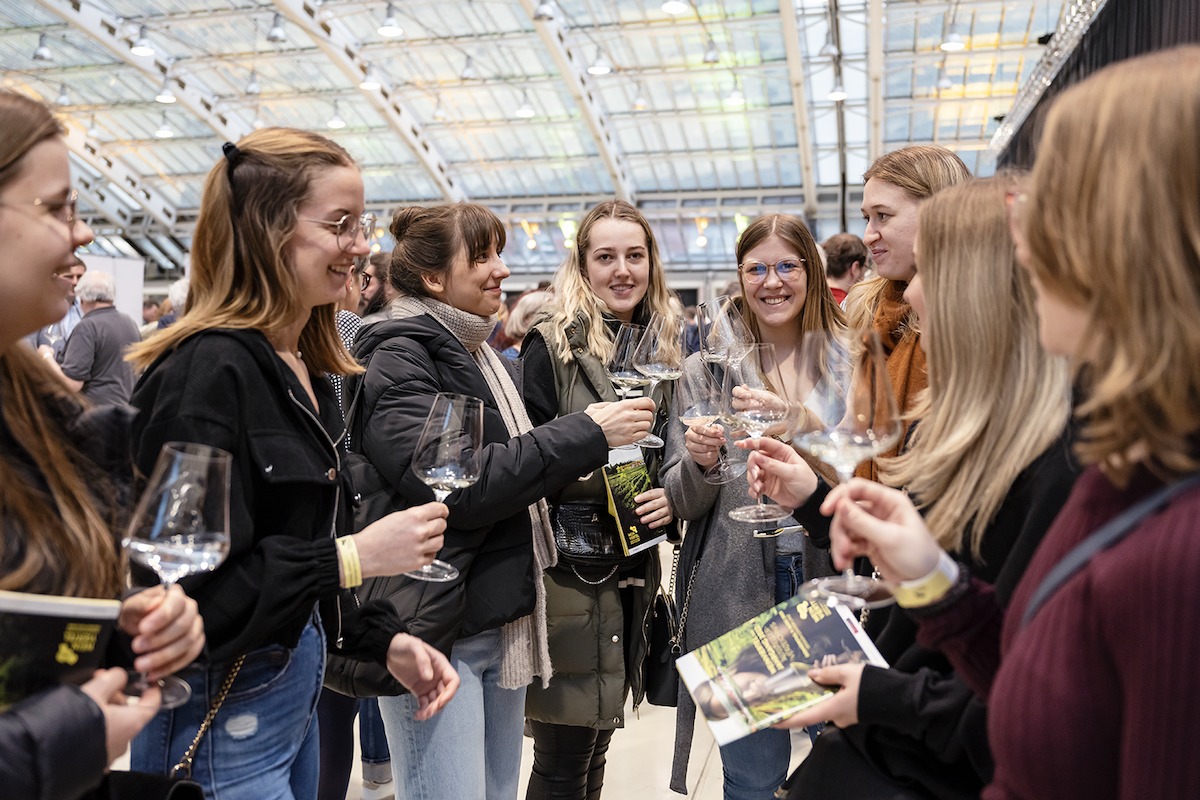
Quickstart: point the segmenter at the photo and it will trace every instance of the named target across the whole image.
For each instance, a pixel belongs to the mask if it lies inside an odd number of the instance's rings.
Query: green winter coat
[[[643,662],[647,651],[654,596],[662,575],[656,547],[651,549],[640,563],[615,575],[607,576],[608,570],[573,569],[563,564],[545,571],[549,648],[555,674],[546,688],[537,680],[527,690],[526,717],[542,722],[605,729],[623,727],[627,695],[632,690],[635,708],[644,698]],[[581,318],[562,331],[571,346],[572,360],[566,364],[551,355],[560,415],[583,410],[592,403],[619,400],[600,360],[587,351],[587,322]],[[548,500],[552,506],[559,502],[608,502],[600,470]],[[543,322],[533,327],[529,335],[542,338],[554,354],[556,337],[552,322]],[[659,410],[655,428],[662,429],[669,413],[670,395],[655,397]],[[662,451],[646,451],[652,475],[656,475]]]

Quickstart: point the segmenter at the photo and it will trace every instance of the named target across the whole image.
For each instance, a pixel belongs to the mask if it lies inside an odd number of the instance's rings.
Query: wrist
[[[932,570],[924,576],[913,580],[901,581],[896,587],[894,592],[898,605],[907,608],[927,606],[941,599],[958,581],[960,569],[958,563],[944,551],[940,551],[938,561]]]
[[[339,585],[343,588],[353,588],[362,584],[364,577],[357,547],[353,536],[344,536],[338,538],[335,543],[337,548],[339,571]]]

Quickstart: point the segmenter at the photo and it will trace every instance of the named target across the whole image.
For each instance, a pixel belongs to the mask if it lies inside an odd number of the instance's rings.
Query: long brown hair
[[[11,537],[0,534],[0,561],[7,569],[0,577],[0,589],[51,592],[74,596],[114,598],[122,587],[123,566],[114,540],[112,519],[106,520],[98,509],[88,486],[100,496],[106,492],[103,476],[91,474],[79,453],[69,442],[51,408],[74,414],[83,408],[77,396],[67,390],[34,352],[18,341],[0,353],[0,412],[15,441],[28,453],[50,489],[50,498],[29,483],[10,453],[0,453],[0,526],[19,532],[20,546],[10,552]],[[63,133],[47,105],[15,93],[0,92],[0,191],[20,175],[24,156],[36,145]]]
[[[1087,399],[1077,411],[1085,421],[1077,451],[1085,462],[1098,464],[1115,484],[1125,485],[1139,460],[1163,477],[1200,468],[1196,439],[1200,426],[1200,190],[1200,156],[1196,131],[1200,129],[1200,46],[1186,46],[1127,60],[1104,69],[1063,93],[1049,112],[1021,218],[1029,249],[1031,270],[1047,290],[1088,311]]]
[[[845,315],[835,300],[826,281],[819,252],[815,241],[805,224],[796,216],[774,213],[759,217],[749,224],[739,237],[736,247],[736,257],[739,265],[738,278],[742,291],[741,309],[756,340],[761,341],[761,333],[756,315],[746,301],[747,287],[740,267],[748,252],[775,235],[796,250],[796,255],[803,258],[807,281],[806,292],[803,310],[797,322],[796,338],[798,342],[806,332],[841,328],[845,326]]]
[[[649,285],[639,307],[648,314],[656,312],[668,317],[675,315],[665,274],[656,241],[649,223],[638,209],[626,201],[614,199],[602,202],[590,209],[580,224],[573,247],[554,277],[554,304],[550,311],[554,341],[546,343],[564,364],[571,360],[570,346],[563,332],[565,325],[582,315],[588,323],[588,351],[604,362],[610,357],[614,342],[602,315],[609,310],[592,289],[586,274],[586,258],[594,225],[605,218],[635,223],[642,228],[649,257]]]
[[[297,284],[284,252],[296,230],[298,208],[307,200],[310,183],[321,169],[356,166],[346,150],[325,137],[299,129],[269,128],[250,133],[236,144],[238,153],[233,163],[222,157],[207,174],[194,236],[188,299],[183,315],[170,327],[132,348],[129,357],[140,370],[196,333],[217,328],[256,329],[269,333],[290,323],[299,311]],[[354,374],[362,371],[345,348],[335,326],[337,303],[315,307],[298,340],[310,373]]]
[[[916,200],[924,200],[944,188],[971,179],[970,171],[955,153],[939,145],[911,145],[880,156],[863,175],[864,184],[868,181],[875,179],[897,186]],[[855,328],[870,328],[883,294],[891,284],[890,279],[881,276],[861,282],[851,289],[846,305],[850,325]],[[916,333],[916,315],[910,311],[906,324],[906,331]]]
[[[922,421],[915,428],[909,448],[896,458],[880,460],[879,469],[883,482],[905,488],[926,511],[925,522],[943,547],[954,552],[967,543],[976,559],[980,557],[983,535],[1019,474],[1059,437],[1071,410],[1067,359],[1050,355],[1040,348],[1032,285],[1025,270],[1018,265],[1007,222],[1006,193],[1012,182],[1003,177],[971,181],[944,189],[921,205],[918,232],[919,273],[925,297],[926,315],[922,320],[922,345],[928,357],[928,388],[918,396],[911,414]]]
[[[396,242],[387,273],[390,284],[403,296],[429,297],[425,278],[449,273],[460,254],[465,255],[470,263],[486,256],[493,243],[498,254],[502,252],[506,243],[506,231],[503,223],[490,209],[478,204],[461,202],[428,207],[415,206],[399,208],[393,214],[390,230]]]

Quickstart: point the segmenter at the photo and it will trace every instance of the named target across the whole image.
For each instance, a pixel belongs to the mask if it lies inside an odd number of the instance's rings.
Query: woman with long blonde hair
[[[904,293],[918,318],[929,363],[929,386],[916,399],[912,413],[917,418],[904,454],[880,464],[882,482],[905,490],[917,503],[942,546],[1007,599],[1078,475],[1070,455],[1068,364],[1039,347],[1032,285],[1017,261],[1008,228],[1006,196],[1012,181],[998,177],[947,187],[922,204],[916,241],[917,271]],[[832,718],[843,730],[826,731],[792,781],[793,798],[817,798],[844,790],[871,797],[880,791],[870,778],[889,782],[888,792],[906,785],[945,799],[976,797],[987,779],[988,751],[974,746],[983,741],[986,714],[944,659],[917,646],[915,625],[903,614],[879,611],[885,623],[874,639],[893,670],[859,666],[835,667],[831,673],[843,690],[833,699],[789,720],[789,727]],[[842,773],[859,776],[852,790]]]
[[[339,588],[354,588],[366,576],[399,574],[429,562],[441,545],[446,507],[435,502],[387,516],[350,536],[349,503],[354,492],[343,466],[342,415],[327,375],[361,373],[338,336],[334,318],[356,256],[367,256],[374,219],[364,213],[363,181],[349,154],[334,142],[307,131],[277,128],[258,131],[224,148],[224,157],[208,172],[195,234],[187,308],[175,324],[135,348],[131,357],[144,372],[131,401],[139,409],[132,440],[137,465],[148,475],[164,442],[193,441],[232,452],[231,553],[215,571],[183,579],[210,623],[208,663],[183,675],[193,687],[189,704],[158,716],[134,743],[133,765],[141,770],[166,773],[183,756],[210,707],[221,706],[196,755],[194,774],[210,795],[230,798],[317,795],[317,700],[323,680],[326,650],[380,662],[419,699],[417,715],[425,719],[440,710],[457,689],[458,679],[443,654],[411,635],[390,604],[372,600],[352,615],[338,607]]]
[[[48,105],[19,94],[0,91],[0,241],[5,242],[0,264],[0,292],[6,307],[0,318],[0,590],[113,600],[127,587],[128,571],[117,544],[132,495],[132,465],[126,452],[130,416],[123,408],[94,409],[21,340],[68,314],[66,272],[82,263],[74,250],[92,241],[92,232],[79,217],[63,132]],[[0,782],[7,797],[80,797],[97,786],[109,767],[158,708],[158,689],[152,688],[138,701],[126,702],[126,669],[116,667],[97,673],[80,687],[54,687],[24,698],[5,695],[8,706],[0,715]],[[149,588],[126,597],[122,605],[116,638],[136,655],[131,665],[155,680],[188,665],[204,648],[204,630],[194,602],[178,586]],[[110,647],[110,658],[124,648]]]
[[[1049,111],[1028,187],[1012,195],[1012,220],[1018,256],[1031,274],[1043,348],[1071,359],[1081,384],[1077,454],[1086,466],[1005,607],[995,591],[946,554],[909,500],[894,490],[859,480],[833,490],[823,509],[833,515],[833,555],[838,565],[866,553],[886,577],[902,583],[900,600],[920,623],[918,642],[943,652],[969,687],[986,703],[994,773],[982,797],[1058,800],[1200,796],[1200,738],[1191,734],[1200,706],[1194,666],[1200,658],[1200,560],[1195,521],[1200,513],[1200,335],[1200,90],[1200,47],[1188,46],[1115,63],[1063,92]]]
[[[600,796],[608,744],[615,728],[623,726],[626,696],[632,691],[635,708],[645,693],[643,678],[651,604],[660,579],[660,566],[655,548],[608,570],[561,564],[545,572],[551,655],[557,674],[547,687],[531,686],[525,710],[534,734],[534,760],[527,798],[591,800]],[[621,323],[647,324],[654,312],[673,320],[666,279],[654,236],[646,219],[635,207],[621,200],[610,200],[593,207],[581,222],[573,248],[555,276],[554,302],[545,318],[530,330],[521,349],[526,404],[535,423],[563,416],[597,403],[654,410],[655,403],[645,397],[616,402],[615,390],[603,371]],[[606,489],[601,469],[547,498],[560,520],[568,509],[593,509],[595,519],[608,518]],[[674,515],[661,487],[635,497],[641,521],[655,530],[672,524]],[[656,396],[655,430],[661,433],[669,407],[670,384],[662,384]],[[642,449],[656,488],[660,451]]]

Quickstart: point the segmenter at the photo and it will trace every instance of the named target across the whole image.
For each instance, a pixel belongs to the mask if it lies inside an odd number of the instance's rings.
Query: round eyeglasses
[[[42,207],[46,208],[50,216],[71,227],[78,217],[78,190],[72,190],[66,201],[49,201],[41,199],[36,199],[31,203],[18,205],[0,203],[0,207],[22,208],[33,207]]]
[[[798,279],[804,272],[805,259],[798,258],[781,260],[774,265],[770,265],[757,261],[748,261],[738,266],[746,281],[752,284],[759,284],[766,280],[770,270],[774,270],[781,281],[790,282]]]
[[[298,218],[302,221],[307,221],[333,227],[335,231],[340,249],[346,251],[352,249],[356,243],[359,231],[363,231],[364,239],[369,243],[373,235],[377,218],[374,213],[369,212],[358,216],[351,214],[346,214],[337,220],[322,220],[310,218]]]

